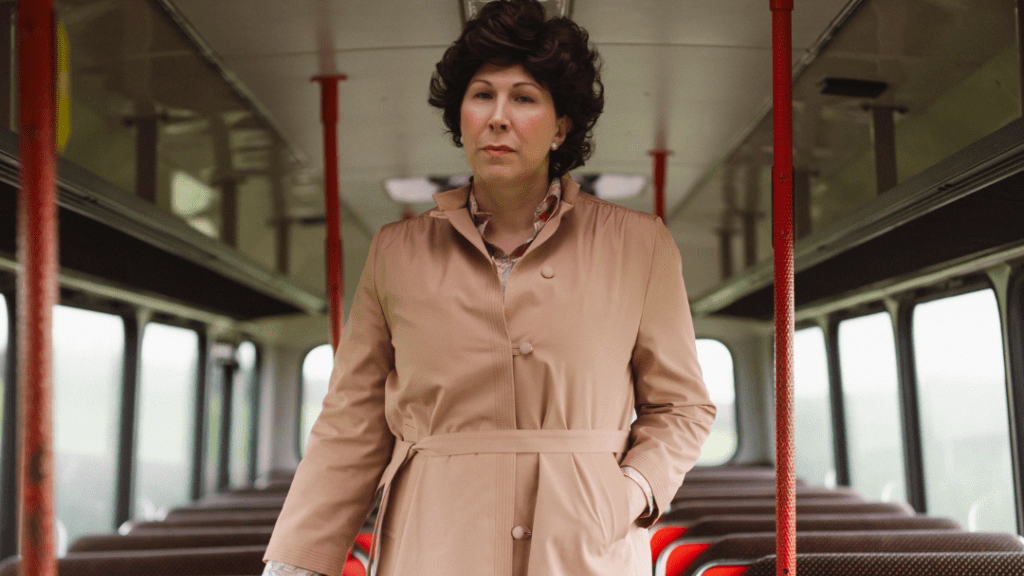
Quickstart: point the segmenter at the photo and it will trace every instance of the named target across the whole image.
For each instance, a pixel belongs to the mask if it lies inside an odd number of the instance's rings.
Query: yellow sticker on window
[[[67,143],[71,131],[70,66],[69,44],[67,32],[62,22],[57,23],[57,76],[56,80],[57,102],[57,147],[58,153],[62,153]]]

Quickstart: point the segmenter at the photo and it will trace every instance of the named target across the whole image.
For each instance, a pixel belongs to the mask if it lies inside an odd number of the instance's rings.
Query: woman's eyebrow
[[[511,87],[530,86],[535,88],[540,89],[539,85],[533,82],[525,81],[515,83]],[[479,78],[471,81],[468,85],[472,85],[476,83],[484,83],[490,86],[494,86],[491,82],[485,79]]]

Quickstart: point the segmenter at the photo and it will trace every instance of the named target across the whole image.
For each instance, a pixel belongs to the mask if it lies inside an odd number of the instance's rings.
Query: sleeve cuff
[[[286,575],[293,576],[323,576],[323,575],[285,563],[271,560],[266,563],[262,576],[282,576]]]
[[[637,470],[630,466],[623,466],[620,469],[624,475],[638,484],[646,497],[647,501],[647,506],[639,518],[647,518],[655,514],[655,503],[653,495],[653,491],[649,483],[643,475]]]

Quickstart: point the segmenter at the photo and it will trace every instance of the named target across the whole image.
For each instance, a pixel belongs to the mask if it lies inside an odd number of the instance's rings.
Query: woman
[[[456,146],[463,146],[474,176],[469,186],[433,195],[439,207],[415,219],[387,225],[375,235],[337,354],[330,389],[267,551],[268,571],[339,575],[347,551],[381,488],[374,567],[385,575],[572,575],[651,574],[648,530],[670,501],[698,454],[716,412],[701,381],[678,250],[662,220],[584,195],[566,173],[582,164],[591,151],[590,133],[603,106],[602,88],[586,33],[566,18],[545,21],[542,8],[534,0],[514,0],[490,2],[445,54],[432,81],[430,103],[441,109]]]

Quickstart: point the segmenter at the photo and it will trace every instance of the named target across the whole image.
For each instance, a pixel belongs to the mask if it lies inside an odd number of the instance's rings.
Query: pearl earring
[[[551,146],[552,151],[553,151],[557,150],[558,146],[558,144],[557,143],[553,143]]]

